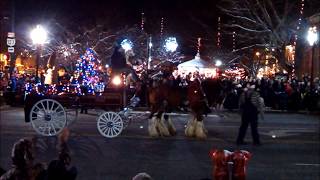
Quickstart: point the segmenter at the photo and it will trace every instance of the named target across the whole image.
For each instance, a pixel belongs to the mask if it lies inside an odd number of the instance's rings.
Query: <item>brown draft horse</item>
[[[149,126],[149,132],[150,136],[154,137],[161,136],[166,136],[175,135],[176,131],[172,122],[168,115],[162,115],[165,113],[169,113],[178,108],[182,101],[184,96],[186,96],[189,103],[189,107],[193,116],[193,117],[188,123],[187,127],[185,131],[186,136],[192,137],[196,137],[202,139],[206,139],[206,131],[203,124],[203,115],[208,109],[205,96],[202,90],[201,84],[199,80],[192,81],[186,88],[187,89],[182,89],[181,87],[173,85],[168,78],[160,78],[159,80],[153,79],[151,84],[148,90],[149,94],[149,101],[151,110]],[[157,117],[153,117],[155,113]]]

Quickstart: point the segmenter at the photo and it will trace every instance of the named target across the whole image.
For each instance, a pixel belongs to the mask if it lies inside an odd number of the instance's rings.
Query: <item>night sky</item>
[[[22,34],[36,24],[49,24],[55,21],[59,22],[68,29],[75,29],[80,26],[93,26],[101,22],[108,21],[110,26],[115,27],[131,26],[135,24],[140,24],[141,20],[141,12],[144,12],[146,20],[145,25],[145,29],[147,33],[157,37],[160,33],[160,27],[161,17],[165,17],[164,34],[172,36],[176,36],[183,51],[188,54],[194,54],[196,50],[196,45],[197,37],[202,37],[203,46],[209,48],[213,48],[216,43],[217,18],[221,15],[217,6],[220,0],[130,0],[15,0],[15,16],[16,34]],[[319,0],[306,0],[307,4],[313,4]],[[231,39],[223,41],[226,48]],[[3,4],[14,0],[1,0]],[[7,9],[5,5],[1,8]],[[304,13],[307,14],[309,10]]]
[[[21,34],[29,27],[36,24],[45,24],[55,20],[65,25],[70,29],[77,26],[83,26],[94,25],[100,22],[106,21],[110,21],[112,26],[121,27],[127,25],[131,26],[135,24],[140,24],[141,20],[141,12],[144,12],[146,20],[145,25],[145,29],[147,33],[156,36],[160,34],[160,27],[161,17],[165,17],[164,33],[168,35],[175,36],[180,40],[181,47],[189,54],[193,54],[196,50],[196,37],[203,37],[203,43],[212,46],[216,43],[214,35],[217,28],[217,21],[218,11],[216,5],[218,1],[210,0],[203,0],[199,1],[193,0],[163,0],[159,1],[149,0],[64,0],[15,0],[15,16],[16,32]]]

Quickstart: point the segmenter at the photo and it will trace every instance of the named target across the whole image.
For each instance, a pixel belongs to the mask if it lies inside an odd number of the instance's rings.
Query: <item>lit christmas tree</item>
[[[99,81],[99,67],[101,62],[95,58],[95,53],[92,49],[88,48],[85,53],[85,54],[81,56],[79,60],[77,61],[76,68],[72,82],[72,84],[78,84],[84,87],[86,87],[88,95],[94,93],[94,89],[96,85],[100,84]]]

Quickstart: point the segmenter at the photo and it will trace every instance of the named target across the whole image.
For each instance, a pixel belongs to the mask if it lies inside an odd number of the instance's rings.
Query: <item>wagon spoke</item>
[[[103,132],[107,134],[109,134],[110,129],[108,128],[106,128]]]
[[[53,101],[50,109],[51,112],[53,109],[55,104],[54,103]]]
[[[55,135],[57,133],[56,128],[53,123],[50,123],[50,125],[54,128],[52,128],[54,132]]]
[[[49,101],[47,101],[47,102],[46,106],[47,104],[46,108],[48,111],[49,113]]]

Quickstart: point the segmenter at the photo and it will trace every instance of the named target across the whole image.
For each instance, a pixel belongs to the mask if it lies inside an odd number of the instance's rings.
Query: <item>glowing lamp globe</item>
[[[316,26],[312,27],[310,27],[308,32],[307,39],[311,47],[312,46],[318,41],[318,36]]]
[[[176,51],[176,50],[178,46],[178,45],[177,41],[175,37],[170,37],[165,40],[165,44],[164,46],[167,52],[172,52]]]
[[[112,83],[117,86],[121,84],[121,78],[119,76],[115,76],[112,80]]]
[[[222,65],[222,61],[220,60],[216,60],[215,65],[216,66],[218,67]]]
[[[35,28],[31,31],[30,36],[33,42],[33,44],[39,44],[37,45],[41,44],[40,45],[45,43],[47,39],[47,32],[42,26],[38,25],[37,24],[36,28]]]

